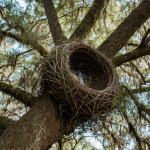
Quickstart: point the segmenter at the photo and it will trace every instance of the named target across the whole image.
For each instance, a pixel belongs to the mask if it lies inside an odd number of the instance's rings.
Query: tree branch
[[[139,48],[139,47],[134,50],[130,52],[128,52],[124,54],[117,56],[116,56],[112,59],[113,63],[115,66],[119,66],[126,62],[130,62],[128,61],[134,60],[138,58],[143,56],[148,55],[150,54],[150,46],[146,46],[148,47],[143,47]]]
[[[16,55],[15,60],[13,64],[13,67],[15,67],[17,62],[17,58],[22,55],[27,53],[35,49],[31,49],[29,50],[28,50],[24,52],[20,53]],[[1,70],[1,65],[0,68]]]
[[[40,55],[44,57],[45,56],[48,54],[48,51],[36,41],[34,41],[30,39],[25,39],[21,37],[21,35],[14,34],[9,32],[3,31],[1,29],[0,34],[0,36],[7,36],[14,39],[19,42],[23,44],[29,45],[35,49],[40,53]]]
[[[56,12],[55,8],[53,4],[52,0],[41,0],[41,1],[43,4],[47,18],[48,19],[49,27],[50,27],[53,39],[53,40],[56,45],[65,40],[66,40],[66,37],[64,35],[59,22]]]
[[[4,93],[8,94],[13,97],[17,99],[23,103],[28,106],[32,106],[33,105],[35,101],[35,97],[31,94],[17,87],[15,87],[12,85],[1,82],[0,83],[0,91],[4,92]]]
[[[125,110],[122,110],[122,113],[128,124],[129,128],[130,135],[132,132],[135,138],[138,143],[139,149],[142,149],[141,144],[141,140],[136,131],[136,130],[133,125],[129,120],[128,116]]]
[[[136,93],[141,93],[150,91],[150,87],[146,87],[144,88],[134,89],[130,90],[130,92],[135,94]]]
[[[146,39],[145,44],[146,46],[150,41],[150,36]]]
[[[88,33],[99,17],[104,8],[104,4],[105,0],[95,0],[93,4],[88,12],[85,16],[84,18],[79,25],[75,30],[73,34],[71,35],[70,39],[77,37],[76,38],[80,37],[78,38],[82,38],[84,37],[86,33]]]
[[[29,31],[33,31],[31,30],[39,23],[43,21],[46,21],[48,19],[46,18],[42,19],[41,19],[36,22],[30,29]]]
[[[138,47],[140,45],[135,43],[129,42],[126,44],[127,46]]]
[[[104,54],[109,58],[113,58],[121,49],[127,42],[128,40],[135,32],[150,16],[150,0],[143,0],[139,5],[138,7],[134,9],[131,13],[117,28],[102,44],[102,45],[99,46],[98,49],[100,51]]]
[[[145,47],[147,44],[146,40],[147,42],[147,37],[150,32],[150,29],[148,29],[144,35],[142,39],[141,44],[140,43],[139,47]]]
[[[148,113],[146,114],[150,115],[150,109],[148,108],[147,107],[147,106],[138,100],[137,99],[135,95],[133,94],[144,92],[148,92],[150,89],[150,87],[138,89],[129,90],[126,86],[122,86],[125,88],[125,92],[121,94],[129,94],[129,95],[134,102],[137,107],[138,108],[142,111]]]
[[[0,116],[0,137],[6,129],[12,124],[16,121],[13,120],[5,117]]]

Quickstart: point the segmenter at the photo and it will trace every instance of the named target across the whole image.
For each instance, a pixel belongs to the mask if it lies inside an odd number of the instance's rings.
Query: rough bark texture
[[[50,27],[53,39],[53,40],[56,45],[61,43],[62,41],[66,40],[66,39],[61,28],[60,24],[58,20],[58,17],[57,17],[55,8],[54,8],[52,0],[41,0],[45,9],[45,12],[48,20],[49,26]]]
[[[143,56],[148,55],[150,54],[150,47],[149,46],[138,48],[130,52],[128,52],[124,54],[117,56],[112,59],[113,63],[115,66],[119,66],[124,63],[127,62],[132,61],[130,60],[134,60],[138,58]]]
[[[89,11],[81,22],[80,25],[79,25],[71,36],[70,39],[75,38],[83,38],[86,34],[87,33],[88,33],[99,17],[102,11],[103,11],[104,5],[105,0],[95,0]]]
[[[11,119],[0,116],[0,137],[6,129],[12,124],[14,124],[12,123],[16,122]]]
[[[128,40],[135,32],[150,16],[150,0],[143,0],[137,8],[132,12],[131,13],[117,28],[108,38],[103,44],[98,47],[99,52],[100,51],[107,56],[107,57],[112,58],[116,55],[127,42]]]
[[[10,126],[4,133],[1,137],[0,140],[0,149],[3,150],[43,150],[47,149],[55,142],[59,140],[62,134],[62,128],[61,130],[62,123],[60,118],[57,114],[57,107],[55,103],[51,101],[48,97],[43,97],[39,99],[39,100],[30,110],[30,111],[23,116],[20,120]]]

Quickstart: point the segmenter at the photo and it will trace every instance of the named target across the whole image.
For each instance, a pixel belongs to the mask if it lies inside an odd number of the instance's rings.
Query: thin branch
[[[117,11],[112,12],[114,11],[111,12],[114,13],[110,16],[112,16],[116,13],[119,13],[126,9],[126,8],[130,3],[129,1],[123,8]]]
[[[145,120],[150,124],[150,121],[148,117],[147,119],[147,116],[142,113],[141,112],[141,117]]]
[[[135,138],[138,143],[139,149],[142,150],[141,141],[141,140],[136,131],[134,127],[131,122],[130,122],[126,112],[125,110],[122,110],[122,113],[127,122],[127,123],[129,127],[129,131],[131,135],[132,132]]]
[[[150,16],[150,0],[143,0],[139,5],[138,7],[134,9],[131,13],[117,28],[98,48],[98,50],[102,52],[104,54],[109,58],[113,58],[121,49],[127,42],[132,35],[134,34],[137,29],[141,27],[141,26]]]
[[[132,93],[141,93],[150,91],[150,87],[143,87],[145,88],[133,89],[129,91]]]
[[[124,54],[117,56],[116,56],[112,59],[113,63],[115,66],[119,66],[126,62],[128,62],[136,59],[143,56],[148,55],[150,54],[150,46],[146,46],[148,47],[143,47],[139,48],[139,47],[134,50],[130,52],[128,52]]]
[[[43,4],[45,11],[48,21],[50,29],[52,34],[53,40],[56,45],[65,40],[66,40],[66,37],[65,37],[61,28],[61,26],[58,19],[55,8],[53,4],[52,0],[41,0],[41,1]]]
[[[29,45],[35,49],[40,53],[40,55],[44,57],[45,56],[47,56],[48,52],[47,50],[36,41],[30,40],[32,39],[26,39],[25,37],[25,39],[20,35],[14,34],[9,32],[3,31],[1,29],[0,34],[0,36],[7,36],[14,39],[19,42],[26,45]]]
[[[3,18],[4,18],[3,12],[0,7],[0,14],[2,19],[0,21],[1,24]]]
[[[17,58],[22,55],[27,53],[35,49],[31,49],[29,50],[28,50],[24,52],[17,54],[13,65],[13,68],[15,68],[17,62]],[[1,68],[0,67],[0,69],[1,69]]]
[[[142,39],[141,44],[140,43],[139,47],[144,47],[148,44],[146,44],[148,34],[150,33],[150,29],[148,29],[144,35]]]
[[[135,43],[129,42],[126,44],[127,46],[138,47],[140,45]]]
[[[4,92],[4,93],[8,94],[13,97],[17,99],[23,103],[28,106],[32,106],[33,105],[35,101],[35,97],[31,94],[17,87],[15,87],[12,85],[1,82],[0,83],[0,91]]]
[[[136,70],[136,71],[140,76],[144,84],[146,84],[145,77],[143,75],[133,62],[130,62],[131,66],[132,64]]]
[[[59,17],[59,19],[60,19],[70,14],[75,12],[79,12],[79,10],[85,8],[89,8],[85,6],[81,6],[77,8],[67,13],[66,13]]]
[[[12,124],[13,124],[14,122],[16,122],[11,119],[4,117],[0,116],[0,137],[6,129]]]
[[[30,31],[39,23],[43,21],[46,21],[48,19],[46,18],[42,19],[41,19],[36,22],[31,28],[29,31]]]
[[[103,123],[104,130],[105,128],[107,131],[111,136],[113,140],[114,144],[115,146],[115,144],[119,144],[120,145],[121,144],[117,137],[116,137],[115,133],[111,132],[109,128],[109,127],[106,126],[104,122]]]
[[[104,6],[105,0],[95,0],[93,4],[88,12],[85,16],[84,18],[79,25],[75,30],[73,34],[71,35],[70,39],[75,38],[83,38],[85,35],[86,34],[88,33],[99,17],[102,12],[104,8]]]
[[[150,36],[146,39],[145,44],[146,46],[150,41]]]
[[[145,88],[137,89],[130,90],[125,86],[123,86],[125,89],[127,91],[121,94],[125,94],[128,93],[133,101],[134,101],[135,104],[141,111],[146,112],[149,116],[150,114],[150,109],[141,102],[137,100],[136,95],[134,95],[135,93],[146,92],[150,89],[149,88]]]
[[[21,25],[15,25],[9,24],[7,21],[8,29],[6,30],[7,32],[13,29],[17,29],[16,30],[21,32],[21,34],[24,34],[25,32],[24,26],[23,28]]]
[[[8,65],[4,65],[0,66],[0,70],[1,69],[4,67],[8,67],[13,65],[6,64]]]
[[[133,62],[129,62],[129,64],[124,64],[124,66],[126,66],[131,68],[131,67],[135,68],[136,71],[140,76],[142,80],[142,84],[146,84],[146,82],[145,78],[141,72],[138,68]],[[124,71],[124,67],[123,69],[121,65],[120,67],[125,73],[126,71],[127,70]]]

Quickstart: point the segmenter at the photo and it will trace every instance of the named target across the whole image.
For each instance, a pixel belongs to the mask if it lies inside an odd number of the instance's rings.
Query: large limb
[[[99,52],[100,51],[107,56],[107,57],[112,58],[116,55],[127,42],[128,40],[135,32],[150,16],[150,0],[143,0],[139,5],[138,7],[134,9],[131,13],[117,28],[104,42],[103,44],[98,47]]]
[[[124,54],[117,56],[116,56],[112,59],[113,63],[115,66],[119,66],[126,62],[128,62],[132,60],[134,60],[138,58],[143,56],[148,55],[150,54],[150,46],[145,46],[147,47],[139,47],[134,50],[130,52],[128,52]]]
[[[55,8],[54,7],[52,0],[41,0],[41,1],[43,4],[45,11],[48,21],[50,29],[52,34],[53,40],[56,45],[61,43],[62,41],[66,40],[66,37],[65,37],[61,28],[61,26],[58,19]]]
[[[84,18],[74,32],[71,36],[70,39],[75,38],[82,38],[84,37],[86,33],[88,33],[99,17],[104,8],[104,4],[105,0],[95,0],[93,4],[88,12],[85,16]]]
[[[42,97],[38,99],[37,103],[18,121],[7,128],[7,129],[3,134],[0,139],[0,149],[3,150],[12,150],[10,149],[19,150],[17,149],[24,150],[34,149],[41,150],[48,150],[52,144],[60,139],[63,133],[62,132],[62,122],[60,116],[58,111],[57,113],[58,108],[56,107],[58,107],[55,102],[52,102],[52,98],[50,98],[42,96]]]
[[[37,50],[40,54],[40,55],[44,57],[45,56],[48,54],[48,51],[36,41],[31,40],[33,39],[24,38],[20,35],[14,34],[10,32],[0,30],[0,36],[7,36],[14,39],[19,42],[26,45],[29,45],[33,48]]]
[[[13,97],[17,99],[23,103],[28,106],[32,106],[33,105],[35,101],[35,97],[31,94],[17,87],[15,87],[12,85],[1,82],[0,83],[0,91],[4,92],[4,93],[8,94]]]

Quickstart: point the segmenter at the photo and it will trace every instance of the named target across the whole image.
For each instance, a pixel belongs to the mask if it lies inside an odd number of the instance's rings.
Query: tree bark
[[[104,8],[104,4],[106,0],[95,0],[93,3],[93,4],[87,14],[86,14],[84,18],[79,25],[75,30],[73,34],[71,35],[70,39],[77,38],[82,38],[90,31],[92,27],[100,16],[100,15],[102,12]]]
[[[44,96],[40,98],[39,98],[37,103],[18,121],[10,126],[4,133],[1,137],[0,140],[0,149],[3,150],[44,150],[49,148],[52,144],[60,139],[62,134],[62,122],[60,116],[57,114],[59,114],[57,106],[54,101],[53,97]]]
[[[53,5],[53,4],[52,0],[41,0],[41,1],[43,4],[45,11],[48,21],[49,27],[50,27],[53,39],[53,40],[56,45],[61,43],[62,41],[66,40],[66,37],[65,37],[61,28],[61,26],[58,19],[55,8]]]
[[[146,46],[146,47],[137,48],[134,50],[130,52],[128,52],[124,54],[117,56],[116,56],[112,59],[113,63],[116,67],[122,65],[123,63],[131,61],[143,56],[148,55],[150,54],[150,46]]]
[[[13,120],[5,117],[0,116],[0,137],[6,129],[12,124],[16,121]]]
[[[132,35],[134,34],[137,29],[141,27],[141,26],[150,16],[150,0],[143,0],[136,9],[134,9],[131,13],[117,28],[108,38],[108,40],[107,38],[103,44],[98,47],[98,50],[102,52],[104,54],[109,58],[113,58],[121,49],[127,42]]]

